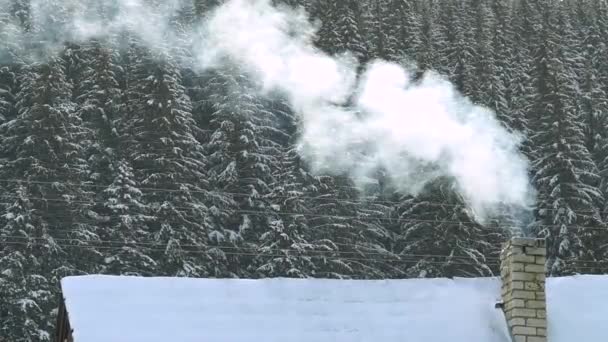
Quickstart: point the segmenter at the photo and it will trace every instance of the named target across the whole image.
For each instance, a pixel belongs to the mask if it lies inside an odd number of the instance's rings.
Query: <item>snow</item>
[[[300,341],[331,342],[381,341],[436,342],[510,342],[503,312],[494,306],[500,295],[500,281],[496,278],[391,280],[373,281],[351,280],[290,279],[239,280],[233,279],[153,278],[99,276],[64,277],[62,287],[75,342],[161,342],[172,341],[187,342],[214,341],[249,342],[258,340],[268,342]]]
[[[604,341],[608,332],[608,326],[605,321],[608,316],[608,276],[598,276],[587,275],[559,278],[549,278],[546,285],[547,299],[548,342],[571,342],[575,341],[594,342]]]

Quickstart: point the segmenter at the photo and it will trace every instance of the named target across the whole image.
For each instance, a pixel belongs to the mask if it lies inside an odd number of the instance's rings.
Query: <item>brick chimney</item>
[[[516,237],[505,243],[501,252],[501,266],[502,294],[503,306],[506,317],[514,342],[547,342],[546,331],[547,324],[546,313],[545,276],[546,247],[544,240]]]

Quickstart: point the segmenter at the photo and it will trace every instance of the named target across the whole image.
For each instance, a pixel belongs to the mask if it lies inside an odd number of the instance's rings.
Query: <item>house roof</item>
[[[608,331],[607,319],[608,315],[608,276],[581,275],[572,277],[552,278],[547,279],[546,289],[547,303],[548,342],[570,342],[574,341],[595,342],[605,341]]]
[[[148,278],[105,276],[81,276],[62,279],[62,288],[75,342],[161,342],[172,341],[181,342],[208,341],[249,342],[261,337],[266,342],[292,341],[339,342],[372,341],[511,342],[502,310],[494,308],[500,297],[500,280],[496,278],[387,280],[377,281],[298,279],[233,280],[178,278]],[[547,279],[548,337],[550,342],[571,342],[577,340],[588,342],[603,341],[608,331],[608,326],[603,322],[608,315],[608,276],[579,276]]]
[[[305,341],[326,342],[393,341],[510,342],[503,312],[494,306],[500,296],[499,283],[496,279],[453,279],[362,281],[305,279],[226,280],[206,279],[117,277],[109,276],[65,277],[62,281],[62,288],[75,342],[150,342],[161,341],[192,342],[209,341],[248,342],[260,339],[266,342]]]

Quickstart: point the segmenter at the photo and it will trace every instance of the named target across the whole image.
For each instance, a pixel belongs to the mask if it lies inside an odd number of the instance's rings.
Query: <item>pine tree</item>
[[[159,263],[151,257],[154,239],[147,226],[154,218],[145,214],[150,210],[143,202],[143,192],[138,188],[132,168],[126,160],[121,160],[110,165],[110,171],[115,177],[112,183],[104,189],[99,197],[103,204],[103,208],[96,208],[96,212],[100,221],[101,230],[100,234],[104,241],[109,241],[105,259],[103,273],[151,276],[157,274],[159,269]]]
[[[491,36],[493,69],[490,75],[491,79],[491,86],[489,90],[490,102],[489,107],[495,111],[499,120],[505,125],[507,129],[515,131],[527,137],[527,125],[525,115],[521,107],[517,110],[513,94],[512,84],[519,81],[517,79],[517,60],[515,56],[518,52],[523,59],[524,54],[516,47],[514,21],[512,18],[512,6],[501,0],[492,0],[492,12],[495,19],[495,24],[492,29]],[[523,87],[520,83],[517,87]]]
[[[274,184],[269,196],[274,203],[274,210],[278,211],[275,219],[270,222],[269,229],[260,236],[257,251],[258,255],[252,263],[252,274],[262,277],[294,277],[303,278],[316,275],[315,256],[323,253],[322,245],[318,246],[308,241],[309,225],[309,216],[310,210],[308,196],[310,196],[310,188],[306,185],[311,183],[312,177],[299,167],[299,157],[294,150],[288,147],[281,162],[278,174],[275,176],[278,184]],[[279,213],[288,213],[283,216]]]
[[[515,129],[526,137],[522,149],[529,159],[534,159],[531,152],[533,143],[530,138],[532,134],[530,125],[537,113],[534,109],[535,96],[536,90],[535,80],[534,50],[538,48],[540,41],[541,24],[540,11],[532,1],[519,1],[512,10],[512,18],[513,35],[509,36],[512,43],[512,54],[513,62],[511,80],[508,84],[507,91],[511,115],[503,117],[511,129]],[[506,60],[501,57],[501,61]]]
[[[598,208],[604,200],[599,187],[598,170],[585,143],[584,127],[576,103],[577,91],[576,76],[572,64],[575,57],[569,48],[573,34],[565,9],[561,4],[555,4],[543,13],[543,26],[540,39],[541,43],[536,49],[535,60],[536,99],[534,109],[540,115],[535,119],[533,141],[535,146],[533,167],[536,172],[534,179],[539,189],[538,221],[534,228],[536,234],[548,239],[548,256],[547,266],[551,274],[557,274],[574,272],[583,265],[581,261],[592,261],[596,259],[595,250],[591,245],[595,235],[589,230],[583,230],[580,226],[595,226],[602,222]]]
[[[416,62],[421,45],[421,33],[420,20],[417,12],[415,12],[411,1],[383,0],[375,0],[368,5],[366,23],[366,30],[369,43],[369,59],[377,58],[400,63]]]
[[[0,122],[5,122],[11,119],[15,116],[15,98],[14,91],[16,84],[15,80],[16,76],[14,72],[8,67],[0,67]]]
[[[149,207],[154,220],[148,224],[153,238],[154,258],[159,264],[160,271],[164,274],[182,276],[208,276],[207,265],[210,259],[207,249],[209,226],[206,199],[206,160],[202,146],[195,136],[196,126],[192,116],[191,103],[181,82],[181,73],[169,50],[159,47],[152,50],[144,48],[135,41],[131,43],[127,96],[129,103],[122,136],[122,140],[129,152],[128,161],[133,165],[136,183],[153,190],[144,193],[143,202]]]
[[[0,123],[4,123],[16,116],[15,102],[18,85],[17,75],[19,71],[20,67],[24,65],[23,55],[23,49],[21,41],[24,38],[25,28],[21,26],[21,22],[18,15],[23,15],[17,6],[18,2],[9,7],[0,9],[0,27],[3,27],[0,31],[0,39],[3,43],[0,47]]]
[[[361,26],[363,13],[361,3],[354,0],[337,1],[321,0],[314,4],[312,10],[312,17],[320,20],[322,24],[317,36],[317,45],[324,51],[333,55],[349,52],[360,62],[364,62],[368,60],[368,48],[363,37]]]
[[[54,57],[49,63],[29,66],[21,71],[16,104],[18,115],[1,126],[3,153],[7,158],[0,171],[1,179],[14,180],[3,188],[3,202],[8,203],[4,209],[1,234],[5,240],[16,241],[13,247],[5,251],[3,258],[26,258],[31,271],[14,269],[14,275],[29,273],[32,282],[41,286],[43,295],[32,304],[32,310],[41,310],[44,315],[42,321],[37,318],[20,316],[19,324],[30,324],[42,322],[49,325],[27,328],[36,330],[40,340],[46,340],[42,331],[50,331],[50,318],[48,314],[56,305],[55,295],[60,278],[66,275],[94,270],[99,254],[89,245],[97,239],[87,223],[84,215],[88,210],[87,194],[77,184],[86,170],[79,141],[87,135],[74,111],[74,107],[70,99],[72,90],[66,80],[62,60]],[[21,265],[18,261],[9,261],[13,265]],[[34,290],[34,286],[28,286],[26,290]]]
[[[442,178],[429,183],[420,195],[413,198],[406,198],[401,205],[400,214],[400,221],[402,225],[401,233],[397,240],[396,250],[405,262],[406,270],[409,277],[452,277],[457,276],[474,277],[494,275],[497,271],[497,263],[491,260],[497,259],[500,246],[506,232],[501,228],[485,227],[473,221],[463,199],[457,193],[450,179]]]
[[[445,70],[447,75],[454,84],[458,90],[466,96],[474,95],[474,85],[476,81],[474,74],[475,71],[473,62],[475,54],[474,47],[473,32],[465,4],[457,0],[446,0],[441,9],[438,24],[440,28],[442,37],[445,37],[445,44],[442,39],[436,44],[441,44],[438,48],[442,57],[441,61],[442,65],[441,71]]]
[[[496,85],[494,81],[493,76],[500,73],[494,70],[495,64],[494,58],[493,33],[494,27],[496,27],[496,20],[486,0],[474,0],[469,6],[468,12],[474,16],[474,32],[473,36],[474,46],[474,55],[473,59],[474,71],[476,81],[472,86],[471,100],[477,104],[490,107],[493,103],[493,96],[496,96],[495,88],[503,85]]]
[[[274,219],[271,213],[272,203],[266,197],[271,191],[270,185],[275,182],[272,170],[276,169],[281,155],[280,146],[273,137],[277,132],[276,126],[277,118],[265,108],[263,99],[256,95],[255,86],[247,76],[241,73],[234,67],[228,66],[216,72],[207,85],[207,93],[213,104],[213,111],[210,122],[210,127],[213,131],[208,146],[211,173],[210,178],[219,194],[218,201],[223,202],[218,208],[216,230],[223,227],[224,231],[218,231],[216,235],[222,239],[217,242],[228,243],[232,248],[236,244],[240,244],[244,251],[251,253],[256,250],[260,236],[266,233]],[[252,261],[251,256],[241,255],[236,257],[229,258],[232,272],[238,269],[246,270]]]
[[[443,51],[448,39],[447,35],[448,31],[442,29],[442,27],[439,23],[440,8],[438,0],[430,0],[421,5],[421,21],[420,25],[421,31],[421,44],[420,51],[416,52],[419,70],[432,70],[443,75],[447,75],[447,61],[441,52]]]
[[[49,332],[52,328],[48,310],[53,309],[55,292],[50,280],[51,276],[43,268],[45,254],[41,247],[41,239],[36,238],[35,232],[41,227],[40,217],[32,214],[35,206],[30,199],[31,195],[26,186],[19,186],[15,190],[11,205],[6,207],[2,218],[5,224],[0,231],[0,243],[3,247],[0,253],[0,267],[3,271],[0,275],[0,334],[5,338],[15,341],[52,341]],[[55,251],[54,246],[43,246],[48,251]]]
[[[608,155],[602,147],[603,142],[608,138],[604,129],[608,126],[608,116],[607,84],[608,78],[603,78],[604,57],[608,51],[605,39],[601,35],[601,28],[597,14],[589,13],[586,2],[581,2],[575,5],[574,24],[576,43],[576,51],[581,51],[580,63],[576,64],[581,94],[578,104],[581,115],[585,123],[585,132],[586,146],[592,155],[594,160],[599,166]]]
[[[155,263],[149,255],[149,248],[142,247],[152,240],[147,231],[147,209],[142,202],[142,194],[134,177],[132,169],[127,160],[126,146],[122,143],[121,134],[126,123],[124,119],[125,111],[122,95],[122,90],[118,82],[122,68],[118,65],[119,57],[114,43],[112,39],[104,41],[93,40],[80,45],[81,53],[78,90],[80,95],[76,98],[78,105],[78,113],[87,128],[93,133],[90,138],[82,142],[86,149],[89,172],[87,183],[96,192],[92,218],[98,228],[98,233],[103,244],[104,264],[102,271],[117,274],[142,274],[153,275]]]
[[[290,109],[285,99],[276,97],[265,100],[265,107],[274,114],[277,120],[283,123],[276,127],[274,140],[277,144],[277,153],[276,163],[271,170],[273,174],[273,183],[268,185],[270,191],[266,196],[270,204],[270,209],[274,214],[268,225],[268,229],[260,234],[257,244],[256,256],[249,267],[252,275],[262,277],[295,277],[302,278],[315,275],[315,271],[310,252],[314,251],[314,246],[305,239],[309,228],[307,214],[309,210],[308,205],[309,201],[302,197],[307,195],[307,187],[310,177],[304,170],[300,169],[300,160],[294,147],[297,128],[297,118]]]

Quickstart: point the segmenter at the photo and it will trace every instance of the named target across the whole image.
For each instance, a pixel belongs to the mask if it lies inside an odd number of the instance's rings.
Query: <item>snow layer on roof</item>
[[[547,304],[548,342],[571,342],[575,341],[588,342],[604,342],[608,333],[608,276],[576,276],[572,277],[548,278],[546,286]]]
[[[494,307],[500,295],[500,281],[494,278],[363,281],[306,279],[225,280],[211,279],[115,277],[111,276],[84,276],[63,278],[62,286],[70,321],[72,325],[75,342],[198,342],[205,341],[248,342],[258,341],[271,342],[354,342],[358,341],[373,342],[509,342],[507,327],[501,310]]]

